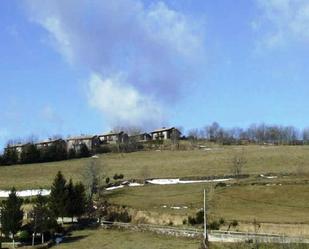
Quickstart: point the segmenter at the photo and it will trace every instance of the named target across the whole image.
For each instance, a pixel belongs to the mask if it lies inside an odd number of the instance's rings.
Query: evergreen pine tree
[[[40,158],[40,152],[34,144],[27,144],[23,149],[21,153],[20,158],[21,163],[34,163],[39,162]]]
[[[8,165],[15,164],[18,162],[18,155],[16,149],[12,148],[10,148],[7,146],[3,155],[3,158],[4,164]]]
[[[71,178],[70,180],[66,187],[67,191],[66,209],[66,214],[72,218],[72,222],[73,224],[73,220],[75,211],[75,203],[76,196],[74,186],[72,180]]]
[[[79,182],[74,186],[75,198],[75,203],[74,207],[75,207],[74,211],[74,215],[77,217],[79,217],[85,213],[87,200],[86,195],[85,186],[80,182]]]
[[[44,233],[46,232],[56,224],[56,221],[51,211],[48,206],[48,199],[40,194],[36,197],[32,213],[32,217],[33,219],[31,223],[34,232],[33,241],[33,245],[34,243],[34,238],[37,232],[41,234],[42,243],[44,243]]]
[[[86,204],[86,199],[85,188],[83,184],[79,182],[80,183],[75,184],[74,186],[71,178],[67,186],[67,192],[68,196],[67,197],[66,210],[68,215],[72,218],[72,223],[74,217],[80,217],[83,213],[84,215]]]
[[[15,247],[15,235],[20,229],[22,225],[23,215],[23,211],[21,208],[22,203],[22,199],[17,196],[15,188],[12,188],[11,192],[9,195],[8,199],[3,202],[3,204],[1,212],[1,226],[2,232],[6,235],[12,234],[13,243],[13,247]]]
[[[50,199],[50,207],[52,211],[56,217],[62,217],[62,220],[66,213],[67,191],[66,184],[66,180],[62,174],[61,171],[58,171],[51,188]]]

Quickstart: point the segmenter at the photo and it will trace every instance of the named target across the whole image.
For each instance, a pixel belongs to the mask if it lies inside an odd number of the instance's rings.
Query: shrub
[[[234,227],[238,226],[238,221],[237,220],[233,220],[231,223],[232,226]]]
[[[31,202],[30,198],[28,197],[27,197],[23,199],[23,204],[30,204]]]
[[[193,217],[189,216],[188,219],[188,223],[191,225],[196,225],[197,223],[196,224],[196,219]]]
[[[215,187],[215,188],[220,187],[226,187],[227,185],[227,184],[223,182],[220,182],[216,184]]]
[[[71,159],[76,157],[76,153],[74,149],[72,148],[71,148],[68,153],[68,158],[70,158]]]
[[[24,242],[29,240],[30,239],[30,235],[28,231],[24,230],[22,232],[21,230],[18,234],[18,237],[21,242]]]
[[[123,174],[119,174],[118,176],[117,172],[113,177],[114,180],[121,179],[125,178],[124,177],[124,175]]]
[[[112,152],[111,148],[107,145],[101,145],[100,147],[96,148],[96,153],[108,153]]]
[[[224,218],[220,218],[219,223],[220,225],[224,225],[225,223],[225,222]]]
[[[220,228],[220,224],[216,221],[214,221],[210,223],[208,227],[210,228],[208,229],[215,230],[219,230]]]
[[[123,222],[127,223],[131,222],[131,218],[132,219],[128,212],[126,210],[122,212],[120,212],[112,211],[108,213],[106,220],[112,222]]]
[[[201,210],[197,212],[195,216],[196,217],[193,217],[189,216],[188,219],[188,223],[191,225],[203,224],[204,220],[204,212],[205,211]]]
[[[228,230],[229,231],[231,226],[235,228],[235,227],[239,225],[238,221],[237,220],[233,220],[229,225]]]
[[[108,146],[109,150],[110,148],[110,152],[116,153],[120,152],[120,149],[118,145],[116,144],[111,144],[109,145]]]
[[[201,210],[197,212],[196,215],[196,224],[202,224],[204,221],[204,212],[205,211]]]

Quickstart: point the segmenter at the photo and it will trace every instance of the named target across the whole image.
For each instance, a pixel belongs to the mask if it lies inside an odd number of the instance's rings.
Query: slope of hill
[[[0,167],[0,189],[7,189],[13,186],[19,189],[24,189],[44,187],[49,187],[57,171],[61,170],[67,178],[73,178],[73,180],[81,180],[83,172],[86,166],[93,161],[97,164],[102,174],[111,178],[116,173],[124,174],[125,179],[165,178],[180,177],[222,175],[231,174],[231,169],[232,161],[235,156],[243,153],[247,162],[243,169],[243,173],[254,174],[264,174],[268,172],[278,173],[292,173],[305,175],[309,173],[309,146],[255,146],[226,146],[211,148],[206,150],[174,151],[145,151],[124,154],[112,153],[98,155],[98,158],[88,158],[78,159],[56,162],[21,165],[4,166]]]

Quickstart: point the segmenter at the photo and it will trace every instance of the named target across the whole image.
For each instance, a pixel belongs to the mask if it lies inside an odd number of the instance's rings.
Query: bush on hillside
[[[219,222],[216,221],[212,221],[208,226],[209,229],[214,230],[219,230],[220,229],[220,225]]]
[[[97,148],[96,149],[96,153],[100,154],[101,153],[108,153],[112,152],[111,148],[107,145],[102,145]]]
[[[123,174],[119,174],[118,176],[117,172],[113,177],[114,180],[121,179],[125,178],[124,177],[124,175]]]
[[[28,231],[26,230],[22,230],[24,231],[21,231],[17,234],[20,241],[23,242],[29,241],[31,237]]]
[[[112,211],[107,214],[106,220],[112,222],[123,222],[127,223],[131,222],[132,218],[129,214],[127,210],[119,212],[113,211]]]
[[[18,161],[18,155],[16,149],[7,147],[5,150],[3,156],[2,154],[2,159],[3,165],[9,165],[16,164]]]
[[[76,158],[76,153],[74,149],[72,148],[71,148],[68,153],[68,158],[71,159]]]
[[[220,182],[216,184],[215,187],[215,188],[222,187],[226,187],[227,185],[227,184],[223,182]]]

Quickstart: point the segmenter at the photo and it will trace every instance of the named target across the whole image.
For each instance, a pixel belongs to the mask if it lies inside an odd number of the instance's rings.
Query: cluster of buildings
[[[173,139],[173,138],[177,139],[180,137],[181,133],[177,128],[173,127],[167,128],[163,127],[163,128],[155,130],[149,133],[144,133],[130,136],[126,133],[122,131],[118,132],[111,132],[99,135],[87,136],[82,136],[70,137],[66,139],[49,139],[45,141],[41,141],[33,144],[39,149],[47,148],[53,145],[57,145],[65,148],[68,153],[72,148],[75,152],[79,152],[82,145],[83,147],[85,144],[88,150],[92,151],[102,145],[115,144],[125,144],[131,141],[142,143],[150,141],[165,140]],[[23,149],[27,144],[16,144],[12,145],[8,145],[8,149],[16,149],[17,153],[21,153]]]

